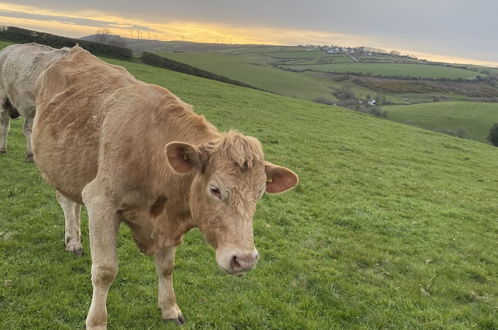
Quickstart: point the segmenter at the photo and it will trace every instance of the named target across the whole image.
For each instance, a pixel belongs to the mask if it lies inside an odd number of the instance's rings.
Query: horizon
[[[229,6],[220,14],[217,6],[204,8],[204,4],[185,6],[174,1],[168,4],[170,8],[164,9],[158,0],[148,0],[142,1],[158,8],[157,12],[138,10],[131,14],[131,5],[124,1],[110,9],[96,1],[88,0],[84,2],[93,3],[94,9],[84,9],[76,4],[69,4],[56,0],[46,1],[45,8],[40,8],[35,1],[21,0],[14,4],[0,1],[0,24],[76,38],[94,34],[103,29],[109,29],[110,33],[128,38],[167,41],[186,41],[202,43],[291,46],[302,45],[334,45],[344,47],[365,47],[382,49],[388,52],[395,50],[402,54],[437,62],[480,65],[494,67],[498,67],[498,46],[491,40],[492,36],[483,34],[481,39],[473,38],[473,32],[468,35],[469,40],[453,42],[454,35],[458,39],[462,31],[437,31],[447,43],[437,40],[430,40],[425,44],[416,38],[420,33],[414,35],[411,27],[397,35],[392,33],[389,22],[385,27],[379,23],[371,25],[367,19],[363,30],[360,27],[349,28],[352,24],[339,25],[336,29],[329,28],[325,23],[299,22],[289,21],[288,16],[269,10],[263,14],[269,17],[264,19],[241,13],[241,4]],[[378,25],[382,27],[379,32],[364,33],[364,29],[369,30]],[[203,16],[216,13],[211,20],[202,20]],[[368,6],[364,0],[356,0],[352,1]],[[397,6],[399,16],[404,7]],[[242,23],[236,25],[233,21],[238,20]],[[387,4],[392,0],[382,0]],[[217,3],[222,3],[226,0],[218,0]],[[162,16],[161,11],[169,12]],[[381,32],[389,29],[389,33]],[[449,7],[443,7],[448,12]]]

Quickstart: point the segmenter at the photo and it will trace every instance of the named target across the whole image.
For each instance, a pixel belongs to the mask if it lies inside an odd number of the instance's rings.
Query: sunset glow
[[[498,66],[498,62],[485,61],[467,58],[435,54],[406,49],[399,49],[388,40],[366,36],[306,30],[285,29],[273,27],[260,27],[232,26],[225,24],[216,24],[201,22],[176,21],[156,22],[140,20],[127,17],[120,17],[108,15],[94,10],[86,10],[77,12],[49,11],[42,8],[5,3],[0,3],[0,24],[21,27],[76,38],[96,33],[99,29],[108,28],[111,34],[115,34],[125,37],[159,40],[178,40],[199,42],[239,44],[260,44],[293,45],[305,44],[351,46],[351,47],[366,46],[388,50],[397,49],[403,54],[410,54],[423,59],[454,63],[464,63],[493,66]]]

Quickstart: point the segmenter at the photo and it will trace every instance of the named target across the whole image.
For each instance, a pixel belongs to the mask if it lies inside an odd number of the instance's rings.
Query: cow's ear
[[[266,193],[281,193],[289,190],[293,188],[298,184],[299,180],[298,175],[289,169],[282,167],[266,162],[265,166],[265,170],[267,178],[266,187]]]
[[[174,171],[180,174],[188,172],[194,168],[198,170],[202,169],[201,153],[198,148],[192,145],[187,143],[174,141],[167,144],[166,149],[167,158],[170,165]]]

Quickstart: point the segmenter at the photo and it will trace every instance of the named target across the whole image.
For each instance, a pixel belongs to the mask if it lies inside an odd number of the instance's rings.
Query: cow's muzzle
[[[216,259],[219,267],[225,271],[230,274],[236,275],[240,275],[251,270],[256,266],[258,259],[259,255],[257,250],[255,249],[247,251],[234,248],[218,248],[216,251]]]

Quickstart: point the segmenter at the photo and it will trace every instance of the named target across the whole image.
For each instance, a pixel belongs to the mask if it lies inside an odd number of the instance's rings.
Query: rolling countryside
[[[300,186],[287,194],[263,197],[254,220],[256,244],[261,256],[257,269],[240,278],[226,275],[216,266],[213,250],[207,246],[198,230],[192,230],[178,249],[174,277],[177,300],[187,319],[186,329],[212,328],[261,329],[357,329],[380,328],[407,329],[498,329],[498,223],[495,218],[498,213],[498,148],[472,140],[460,139],[341,108],[308,101],[315,92],[303,91],[308,97],[293,98],[191,76],[135,62],[107,59],[109,63],[123,66],[139,79],[166,87],[185,101],[221,130],[236,129],[261,140],[267,160],[293,168],[300,176]],[[82,217],[83,257],[77,257],[64,251],[64,220],[54,192],[42,179],[35,165],[23,162],[25,147],[21,120],[14,120],[9,138],[9,153],[0,155],[0,307],[0,328],[73,329],[83,327],[91,296],[90,261],[86,213]],[[161,321],[156,307],[157,283],[153,260],[140,254],[127,227],[122,225],[118,246],[119,271],[108,297],[109,329],[177,329],[176,325]],[[227,51],[222,60],[234,63],[270,86],[279,84],[257,70],[252,60],[240,60]],[[215,70],[217,57],[203,59],[192,54],[191,62]],[[307,73],[281,72],[302,77],[296,84],[306,85]],[[264,62],[270,51],[252,55]],[[330,88],[321,80],[312,80],[324,88]],[[293,58],[301,59],[296,52],[291,52]]]
[[[0,2],[0,329],[185,330],[498,330],[498,19],[498,1],[368,1],[246,1],[228,0],[206,1],[119,1],[9,0]]]
[[[221,53],[190,52],[180,53],[166,53],[160,52],[159,54],[168,58],[197,67],[204,70],[246,83],[261,89],[282,95],[310,100],[315,99],[324,95],[329,96],[329,99],[334,100],[331,89],[312,77],[293,72],[284,71],[265,64],[265,59]]]
[[[486,143],[490,127],[497,122],[495,107],[498,96],[496,69],[476,66],[452,65],[428,62],[410,57],[390,54],[376,54],[363,50],[343,50],[297,46],[293,47],[281,46],[257,46],[222,49],[217,51],[174,51],[160,50],[156,51],[159,55],[278,94],[332,105],[336,105],[359,111],[383,116],[390,119],[428,129],[472,139]],[[454,104],[457,114],[455,118],[440,109],[450,109]],[[378,109],[369,105],[381,106]]]

